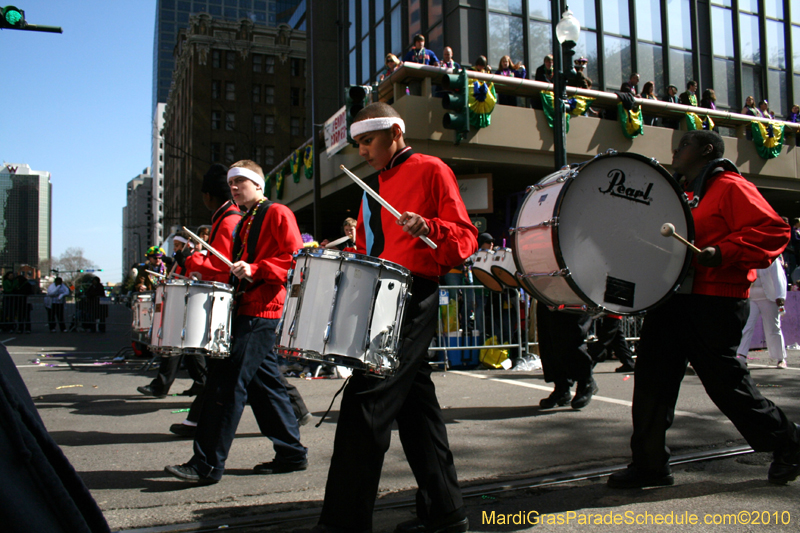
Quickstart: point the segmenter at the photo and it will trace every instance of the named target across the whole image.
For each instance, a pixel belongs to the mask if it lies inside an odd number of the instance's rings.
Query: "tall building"
[[[205,13],[191,18],[190,28],[181,31],[176,51],[174,82],[164,116],[164,227],[175,225],[195,226],[208,223],[210,214],[203,204],[200,189],[204,175],[213,162],[229,164],[241,159],[251,159],[268,169],[305,142],[310,134],[306,130],[306,41],[305,32],[291,29],[287,24],[271,29],[246,20],[234,22],[215,19]]]
[[[175,62],[172,51],[177,43],[178,32],[182,29],[188,28],[191,15],[205,13],[210,15],[216,19],[234,21],[246,19],[260,26],[270,26],[274,27],[278,24],[289,22],[300,0],[196,0],[192,1],[172,0],[157,0],[153,55],[153,111],[159,103],[167,103]]]
[[[51,257],[52,187],[50,180],[50,171],[34,171],[28,164],[4,164],[0,169],[0,268],[5,272],[11,270],[19,271],[24,264],[37,269],[48,269]]]
[[[141,173],[127,183],[127,202],[122,212],[123,226],[123,241],[122,260],[123,274],[133,265],[144,260],[147,248],[156,243],[152,241],[154,219],[153,214],[152,183],[151,170],[148,166]]]
[[[162,134],[164,123],[163,115],[166,108],[166,104],[158,102],[153,120],[153,127],[151,151],[152,202],[153,224],[153,232],[149,242],[156,244],[162,243],[166,235],[163,219],[163,209],[164,203],[163,199],[164,187],[164,140]]]

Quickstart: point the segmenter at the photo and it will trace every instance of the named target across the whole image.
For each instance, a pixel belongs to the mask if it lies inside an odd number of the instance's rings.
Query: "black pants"
[[[642,470],[662,473],[669,468],[670,451],[666,444],[666,432],[673,423],[675,406],[687,363],[691,363],[711,399],[756,451],[770,451],[781,450],[798,442],[800,437],[781,409],[761,395],[744,364],[735,355],[749,311],[748,300],[723,297],[676,294],[664,304],[648,313],[644,321],[636,365],[633,404],[633,435],[631,441],[633,464]]]
[[[50,331],[55,331],[57,322],[61,332],[66,330],[64,315],[64,303],[52,303],[50,308],[47,308],[48,322]]]
[[[185,361],[187,370],[190,376],[199,387],[204,387],[206,380],[206,358],[202,355],[182,355],[178,356],[162,356],[160,362],[158,375],[151,381],[150,385],[154,392],[158,394],[167,394],[177,376],[180,366],[181,359]]]
[[[603,361],[612,357],[612,353],[624,365],[633,367],[635,363],[622,330],[622,320],[615,317],[606,316],[595,320],[595,324],[597,341],[589,346],[589,352],[594,361]]]
[[[592,379],[592,372],[593,362],[587,347],[586,337],[591,323],[591,319],[588,314],[557,311],[552,311],[544,304],[537,301],[537,330],[539,341],[539,349],[545,380],[553,383],[558,387],[571,387],[575,382],[586,383]]]
[[[356,532],[371,529],[374,504],[377,493],[385,454],[390,444],[392,425],[397,421],[399,436],[407,459],[417,482],[416,508],[418,517],[424,520],[441,517],[463,508],[463,503],[444,422],[427,361],[427,351],[435,331],[438,308],[438,284],[417,277],[413,282],[412,295],[406,307],[401,337],[402,345],[399,350],[400,366],[392,377],[382,379],[355,374],[344,389],[320,523]]]

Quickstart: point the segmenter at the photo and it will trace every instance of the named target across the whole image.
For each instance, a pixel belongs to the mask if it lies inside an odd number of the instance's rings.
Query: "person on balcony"
[[[439,61],[434,52],[425,48],[425,37],[421,34],[416,34],[414,37],[414,47],[406,53],[403,58],[403,62],[412,62],[425,65],[438,66]]]
[[[698,107],[698,102],[697,98],[696,93],[698,89],[698,84],[695,80],[690,80],[686,85],[687,90],[679,96],[679,103],[683,105],[692,106]]]
[[[658,100],[654,92],[654,81],[647,81],[644,85],[639,98],[653,100]],[[644,124],[650,126],[655,126],[656,118],[657,117],[645,115],[644,120]]]
[[[509,55],[505,55],[500,60],[498,69],[496,73],[502,76],[513,77],[524,79],[527,79],[527,71],[525,65],[521,62],[514,64]],[[517,95],[501,94],[498,97],[498,103],[501,105],[517,106]]]

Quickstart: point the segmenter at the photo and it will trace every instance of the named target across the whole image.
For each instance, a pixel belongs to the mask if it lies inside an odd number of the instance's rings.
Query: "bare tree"
[[[97,268],[96,264],[83,256],[84,252],[82,248],[70,247],[65,250],[61,255],[52,260],[52,270],[58,271],[58,275],[64,279],[65,283],[70,284],[78,275],[80,270]]]

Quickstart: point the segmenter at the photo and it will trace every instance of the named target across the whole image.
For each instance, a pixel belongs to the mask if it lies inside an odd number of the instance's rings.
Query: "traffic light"
[[[461,139],[469,133],[469,107],[468,103],[469,87],[469,82],[466,74],[466,70],[462,69],[458,74],[446,74],[443,76],[442,85],[445,90],[449,92],[443,96],[442,101],[443,108],[451,112],[444,114],[442,123],[444,128],[455,130],[455,145],[460,144]]]
[[[0,28],[9,29],[23,29],[26,25],[24,11],[21,10],[14,6],[7,6],[0,9]]]
[[[350,134],[350,127],[357,113],[371,102],[371,95],[372,87],[356,85],[346,87],[345,92],[346,112],[345,110],[346,118],[347,138],[348,142],[355,146],[357,144],[352,138]]]

